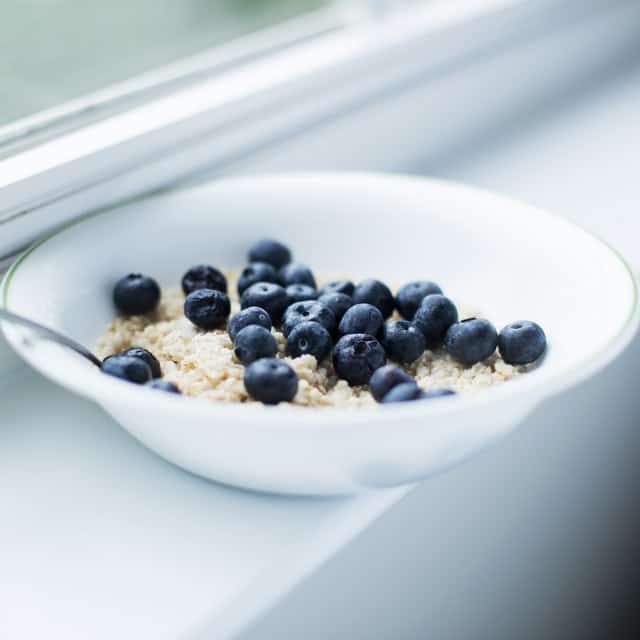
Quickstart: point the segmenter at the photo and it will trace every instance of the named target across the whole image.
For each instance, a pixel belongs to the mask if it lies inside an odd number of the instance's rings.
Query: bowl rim
[[[199,185],[145,195],[122,203],[96,209],[55,229],[36,241],[19,256],[7,271],[0,286],[0,304],[9,310],[9,294],[12,282],[19,269],[38,249],[57,236],[100,215],[118,211],[124,207],[150,201],[160,201],[166,196],[189,192],[206,191],[216,184],[264,183],[276,180],[318,180],[370,179],[412,183],[465,192],[468,196],[492,199],[502,204],[546,218],[557,224],[562,224],[589,237],[604,247],[627,274],[632,297],[629,313],[614,336],[598,351],[555,374],[539,379],[533,372],[503,384],[487,388],[478,393],[439,398],[437,402],[401,403],[371,407],[315,407],[311,408],[287,404],[267,408],[259,403],[238,403],[212,402],[206,399],[164,394],[105,375],[78,358],[75,368],[81,375],[82,385],[59,376],[53,377],[56,382],[94,400],[103,406],[111,404],[111,397],[117,395],[124,401],[143,407],[178,409],[182,415],[197,413],[200,417],[204,411],[213,418],[218,414],[242,422],[253,422],[258,418],[276,418],[269,421],[270,426],[289,427],[294,419],[297,429],[334,423],[337,428],[344,428],[345,423],[358,424],[359,428],[387,424],[393,419],[405,419],[473,411],[506,397],[521,400],[532,409],[542,401],[557,395],[595,374],[616,358],[629,344],[640,327],[639,283],[632,268],[620,252],[597,234],[566,218],[520,201],[515,198],[455,181],[398,173],[314,171],[293,171],[229,177]],[[26,356],[22,345],[12,339],[5,329],[11,324],[5,321],[0,326],[8,341],[19,355],[42,373],[37,361]]]

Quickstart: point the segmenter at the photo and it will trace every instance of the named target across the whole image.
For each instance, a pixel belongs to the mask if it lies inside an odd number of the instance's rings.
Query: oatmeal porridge
[[[234,345],[225,327],[207,330],[198,327],[186,317],[184,311],[185,295],[179,287],[163,289],[157,307],[150,313],[134,315],[120,315],[111,322],[97,342],[96,350],[99,357],[104,358],[133,347],[141,347],[151,352],[159,361],[164,379],[176,385],[184,395],[222,402],[253,402],[244,384],[245,366],[234,356]],[[413,377],[420,388],[427,391],[445,388],[460,393],[472,392],[510,380],[525,370],[522,366],[507,364],[497,351],[481,362],[470,365],[462,364],[440,347],[432,351],[427,349],[413,362],[402,367]],[[314,356],[306,354],[294,358],[287,354],[285,334],[272,327],[271,332],[277,344],[277,357],[287,363],[297,374],[298,384],[293,403],[297,405],[321,407],[360,407],[377,405],[367,385],[352,385],[337,376],[330,357],[318,362]],[[237,273],[231,272],[225,274],[229,283],[230,312],[232,316],[240,311],[240,302],[236,294]],[[396,310],[391,319],[401,318]]]

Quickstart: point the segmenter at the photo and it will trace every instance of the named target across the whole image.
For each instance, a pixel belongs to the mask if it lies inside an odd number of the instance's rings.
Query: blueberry
[[[450,389],[444,388],[438,388],[423,392],[423,399],[432,399],[440,397],[452,396],[456,395],[456,392]]]
[[[364,385],[368,383],[374,371],[384,365],[386,361],[384,349],[374,336],[366,334],[350,334],[342,337],[335,346],[333,354],[333,363],[336,374],[341,378],[346,380],[351,385]]]
[[[162,375],[161,367],[159,362],[155,356],[149,351],[140,347],[132,347],[122,352],[120,355],[135,357],[141,358],[150,368],[153,378],[160,378]]]
[[[288,305],[288,297],[285,289],[278,284],[266,282],[260,282],[252,285],[242,293],[241,300],[241,308],[244,309],[255,306],[262,308],[269,314],[274,325],[278,325],[282,318],[282,316]]]
[[[312,287],[305,284],[289,284],[286,288],[289,304],[290,305],[296,302],[300,302],[308,300],[317,299],[319,293]]]
[[[459,320],[457,310],[452,301],[440,294],[433,294],[424,298],[414,317],[414,323],[419,330],[423,333],[426,341],[426,348],[432,350],[442,345],[442,343],[449,327]]]
[[[376,401],[381,402],[384,396],[394,387],[403,383],[410,383],[414,382],[414,378],[401,368],[394,365],[386,365],[379,368],[373,373],[369,382],[370,391]]]
[[[363,303],[352,305],[345,313],[340,322],[338,332],[340,336],[352,334],[364,333],[375,336],[379,335],[384,325],[384,319],[379,309],[371,304]]]
[[[141,358],[121,355],[114,355],[105,359],[101,366],[101,371],[106,374],[126,380],[133,383],[142,384],[148,382],[152,377],[151,370],[147,364]]]
[[[354,283],[348,280],[337,280],[328,283],[322,287],[320,291],[320,295],[323,295],[331,293],[340,293],[345,294],[351,297],[354,293],[355,287]]]
[[[272,239],[261,239],[252,246],[249,252],[249,262],[266,262],[278,269],[291,262],[291,254],[289,249],[281,243]]]
[[[492,355],[496,348],[498,338],[496,330],[491,323],[484,319],[468,318],[452,325],[447,332],[444,343],[445,348],[450,355],[462,364],[471,365],[482,361]]]
[[[246,368],[244,376],[244,383],[248,394],[255,400],[268,404],[276,404],[293,400],[298,389],[298,378],[294,370],[284,362],[275,358],[263,358],[252,363]]]
[[[186,317],[195,325],[206,330],[210,330],[222,327],[226,322],[230,313],[230,301],[226,294],[220,291],[209,289],[197,289],[187,296],[184,303],[184,312]]]
[[[291,305],[287,308],[282,320],[282,331],[286,338],[296,325],[302,322],[309,321],[315,321],[322,325],[330,334],[334,334],[336,330],[336,321],[333,312],[325,305],[315,300],[308,300],[306,301],[298,302]]]
[[[317,322],[313,321],[305,321],[297,324],[290,332],[287,339],[287,350],[290,355],[295,358],[308,354],[314,356],[318,362],[322,361],[328,356],[332,349],[333,343],[331,336],[327,329]]]
[[[181,392],[177,385],[171,382],[165,380],[159,379],[155,379],[145,383],[145,386],[154,389],[164,391],[170,393],[177,394],[181,394]]]
[[[159,286],[155,280],[147,276],[132,273],[120,279],[115,285],[113,292],[113,300],[116,307],[121,313],[129,315],[137,315],[149,313],[157,307],[161,295]]]
[[[545,334],[542,328],[536,323],[529,321],[519,321],[510,324],[503,328],[498,337],[498,348],[503,359],[506,363],[514,365],[522,365],[531,363],[538,359],[545,351],[547,343]]]
[[[368,279],[361,282],[356,286],[352,297],[355,303],[367,303],[376,306],[381,312],[385,319],[389,317],[392,313],[395,305],[394,297],[388,287],[380,281],[373,279]]]
[[[239,361],[245,366],[261,358],[273,358],[277,353],[278,349],[276,340],[270,331],[262,326],[254,325],[249,325],[238,332],[235,338],[234,347],[234,354]]]
[[[292,284],[306,284],[316,290],[316,282],[313,273],[306,265],[296,263],[292,263],[286,265],[279,270],[278,274],[280,282],[284,287]]]
[[[417,359],[424,353],[426,341],[421,331],[414,325],[406,320],[400,320],[396,321],[388,321],[384,327],[382,343],[389,358],[402,364],[408,364],[413,362]]]
[[[413,380],[412,382],[402,383],[395,386],[382,398],[382,403],[392,403],[412,401],[423,399],[425,397],[425,393]]]
[[[237,289],[239,296],[252,285],[259,282],[265,282],[278,283],[278,275],[276,269],[270,264],[263,262],[254,262],[244,268],[239,277],[237,284]]]
[[[227,294],[227,284],[226,277],[217,269],[209,265],[202,264],[190,268],[184,275],[181,282],[183,291],[186,295],[196,290],[205,288],[217,290]]]
[[[328,292],[321,295],[317,300],[330,308],[334,314],[337,322],[340,322],[346,311],[354,305],[353,299],[347,294],[335,291],[337,292]]]
[[[228,332],[232,341],[234,340],[239,331],[250,325],[257,325],[263,327],[269,331],[272,327],[272,321],[268,314],[263,308],[257,307],[249,307],[242,310],[230,318],[228,325]]]
[[[442,294],[441,288],[435,283],[428,281],[415,281],[404,285],[397,293],[395,301],[396,307],[402,316],[406,319],[413,320],[416,312],[425,297],[434,294]]]

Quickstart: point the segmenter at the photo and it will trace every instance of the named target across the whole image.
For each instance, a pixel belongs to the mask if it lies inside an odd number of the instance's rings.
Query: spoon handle
[[[12,323],[24,326],[36,332],[42,337],[67,347],[73,350],[100,368],[102,362],[90,351],[81,344],[70,338],[36,322],[2,308],[0,308],[0,320],[5,320]]]

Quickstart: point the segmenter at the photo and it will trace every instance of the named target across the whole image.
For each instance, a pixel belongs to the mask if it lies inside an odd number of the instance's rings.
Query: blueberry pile
[[[185,294],[184,315],[195,325],[205,331],[226,329],[232,341],[235,358],[245,366],[244,382],[248,395],[266,405],[292,401],[298,389],[298,376],[287,363],[277,358],[278,347],[272,328],[278,328],[286,339],[286,353],[293,358],[311,354],[319,362],[330,359],[337,376],[352,385],[368,385],[372,396],[380,403],[405,402],[453,395],[454,391],[445,388],[424,391],[403,367],[412,364],[427,350],[443,349],[453,358],[467,367],[485,361],[498,349],[505,362],[514,365],[526,365],[538,360],[546,350],[546,337],[540,326],[530,321],[513,322],[498,332],[488,320],[477,318],[459,318],[457,308],[436,283],[426,280],[409,282],[400,288],[395,297],[387,285],[379,280],[367,279],[356,284],[348,280],[332,281],[318,290],[314,274],[307,265],[292,261],[292,254],[286,246],[274,240],[262,239],[250,248],[249,263],[239,275],[237,287],[241,310],[230,318],[231,303],[227,293],[227,280],[221,271],[209,265],[197,265],[188,270],[182,278],[182,288]],[[101,367],[105,373],[172,393],[180,393],[176,386],[164,380],[157,359],[145,349],[133,348],[105,359]],[[160,287],[151,277],[130,273],[115,284],[112,298],[120,313],[129,315],[153,313],[160,301]],[[387,364],[387,358],[397,364]]]
[[[109,356],[103,360],[101,367],[102,372],[134,383],[143,385],[153,389],[160,390],[180,395],[180,390],[175,384],[162,379],[162,373],[160,364],[156,357],[149,351],[140,347],[133,347],[122,352]]]

